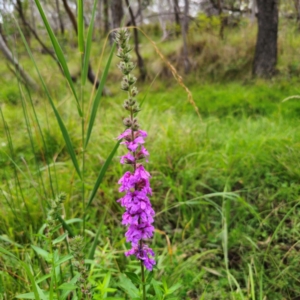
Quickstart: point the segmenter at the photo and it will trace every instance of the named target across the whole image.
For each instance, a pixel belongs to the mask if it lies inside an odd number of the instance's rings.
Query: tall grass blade
[[[34,0],[39,11],[41,17],[45,26],[52,43],[54,49],[57,57],[66,77],[74,96],[77,103],[77,107],[79,115],[82,117],[82,112],[80,106],[78,97],[70,74],[63,52],[51,27],[44,12],[39,0]]]
[[[6,153],[3,150],[3,152],[10,160],[13,164],[13,170],[14,174],[15,186],[18,188],[15,188],[16,194],[19,192],[28,216],[29,219],[32,223],[32,217],[24,196],[19,177],[17,170],[24,174],[20,168],[19,167],[15,160],[15,151],[13,146],[12,139],[8,125],[4,117],[3,112],[1,106],[0,107],[0,113],[2,121],[4,126],[4,130],[8,144],[11,157]],[[23,214],[20,215],[23,216]]]
[[[57,216],[63,227],[69,234],[69,237],[73,238],[75,236],[71,228],[70,227],[63,218],[59,215],[57,215]]]
[[[96,116],[98,107],[101,99],[104,86],[108,73],[113,55],[115,50],[116,44],[114,43],[110,52],[110,54],[102,76],[101,79],[100,84],[94,99],[92,107],[91,114],[88,126],[84,148],[86,149],[87,146],[91,135]]]
[[[83,0],[78,0],[77,3],[78,19],[77,24],[78,22],[78,44],[79,50],[82,56],[84,53],[84,28],[83,11]]]
[[[84,53],[84,57],[82,73],[82,84],[85,85],[86,80],[88,71],[89,61],[91,49],[92,39],[93,30],[94,26],[95,13],[98,1],[96,0],[94,0],[92,15],[89,27],[87,36],[86,45]]]
[[[120,144],[121,141],[118,141],[114,147],[110,154],[103,165],[99,173],[97,180],[91,193],[89,197],[88,202],[86,208],[87,209],[90,205],[93,200],[100,185],[103,179],[107,169],[118,148]]]
[[[249,271],[249,275],[251,288],[251,300],[255,300],[256,299],[255,296],[255,292],[254,281],[252,268],[251,264],[248,264]]]
[[[42,299],[39,297],[41,296],[34,278],[34,276],[33,276],[29,267],[26,263],[21,262],[21,263],[23,266],[31,283],[34,295],[34,299],[38,300]],[[44,297],[41,298],[44,299]]]
[[[36,129],[39,134],[41,138],[42,144],[46,152],[48,151],[48,147],[45,141],[44,135],[41,127],[40,122],[38,118],[34,103],[30,93],[29,89],[26,89],[34,117],[35,121],[36,126],[37,125]],[[50,186],[52,194],[52,197],[54,197],[56,193],[55,194],[54,187],[54,181],[51,174],[50,168],[46,168],[48,173]],[[43,159],[45,164],[48,165],[50,164],[50,161],[47,155],[43,155],[45,154],[42,151]],[[47,193],[45,193],[46,198],[47,196],[46,201],[49,197],[48,198]],[[55,163],[54,165],[54,170],[55,168]],[[56,184],[56,188],[57,190],[57,186]],[[40,172],[42,170],[41,168]]]
[[[102,219],[100,223],[95,237],[93,243],[91,247],[88,255],[88,259],[93,260],[94,258],[96,247],[97,247],[98,239],[102,230],[103,223],[106,217],[107,211],[107,209],[106,209],[102,217]]]
[[[79,166],[73,146],[67,130],[60,116],[59,112],[58,112],[50,95],[50,93],[40,73],[31,51],[25,38],[18,24],[17,25],[18,29],[24,44],[31,59],[34,65],[42,84],[48,99],[56,117],[58,123],[67,147],[69,153],[74,166],[79,177],[82,178],[81,173]]]

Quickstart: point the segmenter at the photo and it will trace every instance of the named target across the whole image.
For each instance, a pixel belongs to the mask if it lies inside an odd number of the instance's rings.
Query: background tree
[[[190,63],[188,55],[188,50],[187,39],[189,24],[189,1],[187,0],[185,0],[184,13],[184,15],[181,28],[182,28],[183,46],[183,56],[184,66],[184,70],[186,74],[190,71]]]
[[[253,75],[261,77],[270,77],[275,74],[275,69],[277,61],[277,47],[278,25],[278,0],[257,0],[258,14],[257,13],[258,21],[258,31],[255,52],[253,68]]]
[[[23,68],[17,59],[11,51],[7,45],[1,34],[0,35],[0,51],[1,51],[8,61],[10,63],[14,66],[15,70],[11,70],[16,74],[16,76],[20,77],[23,81],[31,87],[36,90],[38,89],[38,85],[36,83],[31,77]]]
[[[137,63],[140,73],[140,78],[143,82],[146,78],[146,74],[147,75],[145,64],[143,59],[139,51],[139,46],[138,31],[136,27],[136,23],[134,14],[129,2],[129,0],[125,0],[130,15],[131,21],[132,26],[134,26],[133,30],[134,34],[135,52],[137,56]]]
[[[122,20],[124,15],[123,6],[122,0],[111,0],[111,7],[112,23],[112,27],[115,28],[119,28],[121,25]]]
[[[64,24],[60,9],[60,5],[59,0],[55,0],[56,7],[58,20],[59,22],[60,30],[62,35],[64,35]]]

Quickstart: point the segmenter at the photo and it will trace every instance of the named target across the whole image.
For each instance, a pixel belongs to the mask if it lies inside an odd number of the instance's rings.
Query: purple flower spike
[[[147,136],[146,132],[141,130],[133,133],[127,130],[117,138],[126,140],[120,144],[126,145],[130,152],[121,157],[120,163],[125,164],[130,164],[134,166],[134,172],[132,173],[128,171],[120,178],[119,183],[120,185],[119,192],[125,192],[125,195],[117,201],[127,210],[123,213],[122,224],[127,226],[126,240],[131,243],[133,248],[129,251],[125,255],[134,255],[140,260],[141,260],[147,269],[151,271],[156,261],[153,259],[154,253],[148,246],[144,245],[142,241],[152,238],[154,231],[153,223],[155,214],[148,196],[152,194],[149,179],[150,181],[151,176],[141,163],[136,164],[136,160],[140,160],[149,156],[147,149],[143,146],[144,140],[143,138]],[[134,136],[135,140],[132,140],[132,136]]]
[[[118,191],[126,193],[117,201],[125,210],[122,219],[122,224],[127,227],[126,240],[131,243],[132,249],[125,253],[126,256],[135,255],[137,259],[141,261],[146,268],[151,271],[155,263],[153,250],[145,244],[145,240],[152,238],[154,231],[153,225],[155,213],[148,197],[152,195],[152,190],[150,186],[150,180],[151,176],[142,163],[144,159],[148,163],[149,151],[144,147],[145,139],[148,135],[147,132],[141,129],[136,115],[140,110],[137,100],[138,91],[135,86],[136,78],[130,73],[135,65],[130,60],[128,40],[129,36],[127,29],[120,29],[116,34],[115,39],[118,46],[118,57],[122,60],[119,67],[124,75],[121,84],[121,89],[127,92],[128,96],[123,105],[124,109],[129,112],[129,117],[123,118],[123,123],[126,128],[124,132],[117,137],[118,140],[122,140],[121,144],[125,145],[129,152],[120,158],[120,163],[132,166],[132,170],[125,173],[118,182],[120,186]]]

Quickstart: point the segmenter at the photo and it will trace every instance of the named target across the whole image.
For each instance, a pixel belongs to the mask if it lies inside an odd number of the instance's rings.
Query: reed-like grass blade
[[[88,255],[88,259],[93,260],[94,258],[95,251],[97,246],[99,236],[101,232],[104,220],[105,220],[107,212],[107,209],[106,209],[101,219],[101,221],[99,225],[98,229],[96,233],[96,235],[93,242]]]
[[[114,147],[110,154],[103,165],[99,173],[97,180],[91,193],[89,197],[88,202],[86,206],[86,210],[88,208],[93,200],[100,185],[103,179],[107,169],[118,148],[120,144],[121,141],[118,141]]]
[[[25,38],[18,24],[16,24],[18,28],[20,34],[27,51],[34,65],[42,84],[48,99],[56,117],[58,123],[67,147],[69,153],[74,166],[76,170],[79,177],[82,178],[81,173],[79,166],[73,146],[67,130],[61,118],[59,113],[56,108],[52,99],[49,91],[40,73],[38,68],[31,51]]]
[[[38,300],[43,299],[44,299],[43,295],[41,295],[41,290],[40,292],[38,288],[38,287],[35,281],[34,277],[31,272],[30,267],[29,268],[28,264],[21,262],[21,263],[23,266],[31,283],[34,295],[34,299]],[[25,298],[23,297],[22,297],[23,299]],[[18,298],[21,296],[17,297]],[[42,298],[40,297],[41,296],[42,296]]]
[[[39,0],[34,0],[39,11],[41,17],[45,26],[49,36],[57,57],[59,61],[69,84],[74,96],[77,103],[77,107],[79,115],[82,117],[82,112],[80,106],[78,97],[68,68],[63,52],[51,27],[48,21],[44,11],[41,5]]]
[[[93,103],[87,131],[85,143],[84,148],[86,149],[87,146],[91,135],[96,116],[98,108],[102,95],[103,90],[106,80],[110,66],[114,51],[115,51],[116,44],[114,43],[110,52],[110,54],[102,76],[101,79],[100,84],[97,90]]]
[[[94,26],[95,13],[97,6],[98,0],[94,0],[93,8],[92,13],[90,24],[88,30],[87,38],[86,41],[86,45],[84,53],[83,67],[82,70],[82,84],[85,85],[86,80],[88,71],[89,61],[91,49],[92,39],[93,30]]]
[[[78,0],[77,3],[77,7],[78,17],[77,15],[78,21],[77,19],[78,27],[78,44],[79,50],[82,55],[84,54],[84,28],[83,11],[83,0]]]

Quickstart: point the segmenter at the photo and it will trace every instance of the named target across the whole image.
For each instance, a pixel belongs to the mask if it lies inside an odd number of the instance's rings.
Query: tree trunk
[[[137,64],[139,68],[140,73],[140,77],[143,82],[146,78],[146,74],[147,75],[145,66],[144,61],[142,57],[139,52],[139,47],[138,34],[138,30],[135,28],[133,28],[134,36],[135,50],[137,57],[138,61]],[[128,8],[131,19],[131,22],[134,27],[136,26],[135,18],[132,10],[129,3],[129,0],[125,0],[125,2]]]
[[[36,29],[35,13],[34,12],[35,4],[33,0],[30,0],[30,4],[31,16],[31,20],[33,29],[36,30]]]
[[[143,19],[142,8],[143,10],[141,0],[138,0],[138,13],[140,16],[140,25],[143,25]]]
[[[220,23],[219,35],[222,40],[224,39],[224,26],[225,28],[224,19],[222,6],[221,1],[222,0],[218,0],[218,8]]]
[[[108,34],[109,30],[109,11],[108,6],[109,8],[108,0],[103,0],[103,6],[104,22],[104,30],[105,36]]]
[[[14,56],[10,50],[7,46],[1,34],[0,36],[0,51],[2,52],[9,62],[13,64],[17,72],[17,74],[20,74],[21,78],[31,87],[34,89],[38,89],[38,85],[36,83],[27,72],[25,72],[21,65],[20,65],[18,61]]]
[[[184,16],[183,21],[182,28],[183,46],[183,52],[184,70],[185,74],[189,73],[190,69],[190,62],[188,56],[187,36],[188,32],[188,27],[189,1],[187,0],[185,0]]]
[[[96,15],[95,19],[96,17],[95,23],[96,23],[95,30],[96,28],[98,29],[93,31],[93,39],[95,39],[97,35],[101,36],[101,34],[98,34],[101,32],[102,26],[101,27],[102,19],[102,1],[100,0],[98,0],[98,10],[96,11]]]
[[[268,78],[274,75],[277,61],[277,47],[278,25],[278,0],[257,0],[258,12],[258,29],[257,40],[254,59],[253,70],[253,75],[255,76],[264,77]]]
[[[123,9],[122,0],[111,0],[111,7],[112,19],[112,23],[113,29],[121,27],[121,22],[123,18],[124,14]]]
[[[175,29],[176,36],[179,36],[180,30],[180,11],[178,3],[178,0],[173,0],[174,4],[174,11],[175,19],[176,27],[176,31]]]
[[[64,35],[64,25],[63,20],[61,14],[59,3],[59,0],[55,0],[56,2],[56,8],[58,16],[59,23],[60,27],[61,34]]]
[[[296,18],[298,26],[298,29],[300,29],[300,0],[294,0],[295,9],[296,13]]]
[[[16,3],[17,10],[19,15],[21,19],[26,19],[26,17],[23,10],[23,4],[21,0],[17,0]],[[24,32],[24,35],[28,44],[30,45],[30,32],[26,26],[22,31]]]

